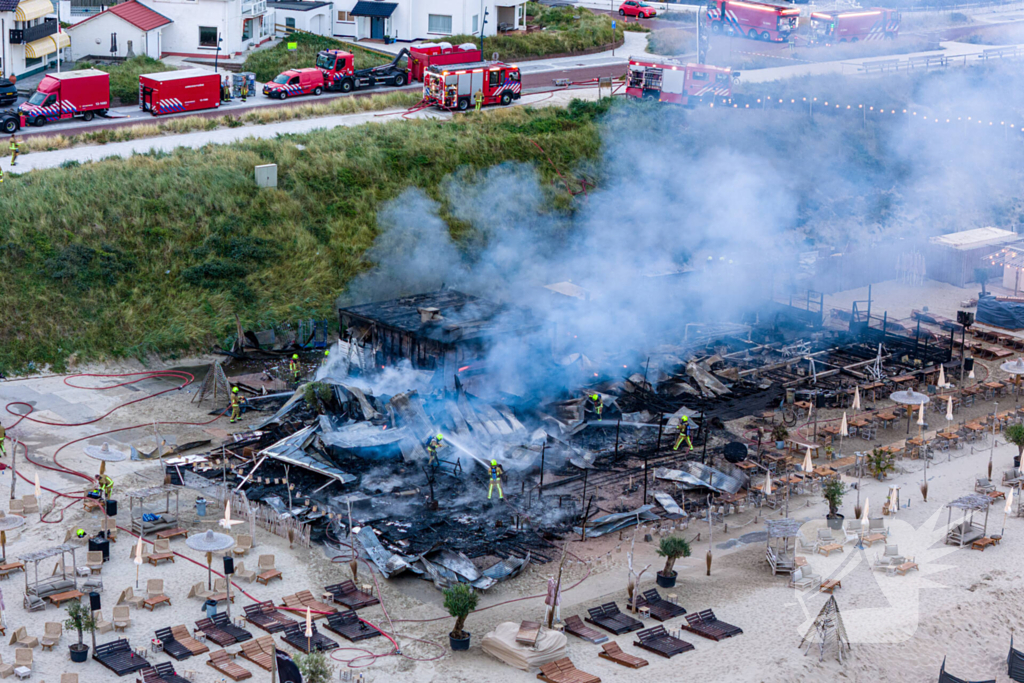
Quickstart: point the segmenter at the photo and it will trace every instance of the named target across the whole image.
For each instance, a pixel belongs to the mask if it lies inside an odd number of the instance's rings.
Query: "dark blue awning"
[[[394,3],[360,0],[348,14],[356,16],[379,17],[391,17],[398,4]]]

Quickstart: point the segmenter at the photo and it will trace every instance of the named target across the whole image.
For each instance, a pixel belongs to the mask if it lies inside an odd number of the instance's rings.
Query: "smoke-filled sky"
[[[1009,227],[1020,221],[1021,139],[950,124],[922,125],[920,119],[902,115],[863,127],[860,116],[807,116],[806,112],[701,109],[690,111],[668,105],[640,107],[621,102],[602,122],[603,147],[595,190],[577,198],[572,213],[552,209],[551,192],[531,164],[505,164],[481,171],[461,173],[445,182],[442,205],[413,188],[381,209],[377,220],[381,233],[368,257],[377,267],[352,283],[347,299],[362,302],[448,287],[530,308],[587,343],[580,350],[593,354],[647,349],[676,338],[686,322],[729,315],[768,293],[774,276],[781,283],[795,253],[830,244],[839,250],[874,244],[879,251],[902,249],[930,235],[990,225]],[[944,118],[959,114],[1006,120],[1017,102],[1007,102],[1007,89],[1019,91],[1024,78],[1003,68],[995,70],[961,69],[907,84],[906,103]],[[576,302],[543,290],[542,285],[570,280],[590,291],[591,302]],[[441,216],[446,212],[476,229],[471,241],[454,243]],[[850,102],[870,98],[870,81],[851,81]],[[651,277],[685,268],[697,271],[689,276]]]

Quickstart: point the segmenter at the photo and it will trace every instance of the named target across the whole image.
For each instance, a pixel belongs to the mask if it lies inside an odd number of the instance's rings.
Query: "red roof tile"
[[[170,19],[135,0],[131,0],[109,8],[79,23],[83,23],[107,13],[111,13],[119,17],[143,31],[149,31],[174,22]]]

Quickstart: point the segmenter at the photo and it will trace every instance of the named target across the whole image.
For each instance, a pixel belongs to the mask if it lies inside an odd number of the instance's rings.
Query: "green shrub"
[[[465,638],[464,628],[466,619],[470,613],[476,609],[479,601],[479,596],[468,584],[458,583],[444,590],[444,607],[456,621],[450,636],[458,640]]]
[[[542,26],[545,30],[529,33],[517,31],[484,38],[484,54],[489,56],[496,51],[502,61],[515,61],[520,59],[558,54],[575,53],[598,47],[606,46],[623,39],[623,29],[620,22],[616,29],[610,28],[613,17],[592,12],[588,9],[574,6],[543,7],[536,5],[533,23]],[[454,44],[469,42],[480,44],[479,35],[463,34],[449,37],[448,41]]]
[[[177,70],[175,68],[164,63],[146,56],[138,56],[115,65],[95,64],[87,62],[80,62],[75,67],[80,69],[93,68],[106,72],[110,74],[110,87],[111,97],[126,105],[138,104],[139,84],[139,75]]]
[[[318,52],[328,49],[339,49],[352,53],[354,57],[354,69],[362,69],[387,63],[392,60],[377,53],[355,47],[331,38],[303,33],[294,33],[274,47],[253,51],[248,55],[243,65],[243,71],[254,72],[257,81],[266,82],[271,80],[282,72],[289,69],[314,67]],[[288,51],[287,46],[289,42],[297,43],[297,49]]]

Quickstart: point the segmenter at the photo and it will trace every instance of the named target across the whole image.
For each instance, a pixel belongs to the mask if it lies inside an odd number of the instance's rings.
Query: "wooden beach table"
[[[895,566],[895,571],[905,576],[907,572],[913,569],[919,571],[919,567],[917,563],[911,562],[906,562],[896,567]]]
[[[165,595],[160,595],[152,598],[147,598],[143,604],[143,606],[151,611],[161,604],[165,603],[171,606],[171,601],[169,597]]]
[[[178,536],[183,536],[188,539],[189,530],[181,527],[176,527],[178,528],[169,529],[157,532],[156,537],[160,539],[171,539]]]
[[[876,542],[880,541],[884,543],[886,539],[886,535],[879,533],[874,533],[872,534],[867,534],[862,537],[862,542],[866,544],[869,548]]]
[[[837,550],[844,553],[843,545],[836,543],[830,543],[820,546],[817,551],[820,554],[824,554],[825,556],[829,556],[831,552]]]
[[[841,588],[841,580],[835,579],[831,579],[825,581],[820,585],[819,592],[824,592],[832,594],[836,588]]]
[[[268,585],[270,580],[276,578],[283,579],[282,572],[276,569],[270,569],[256,576],[258,582]]]
[[[989,537],[985,537],[980,539],[973,541],[971,545],[972,549],[984,551],[986,547],[992,546],[997,544],[997,541]]]
[[[146,556],[146,561],[154,566],[157,566],[159,562],[168,560],[174,563],[175,559],[174,553],[169,552],[167,553],[157,553]]]
[[[51,603],[59,607],[65,602],[73,600],[79,600],[84,595],[82,592],[75,590],[68,590],[70,591],[65,591],[49,596]]]

